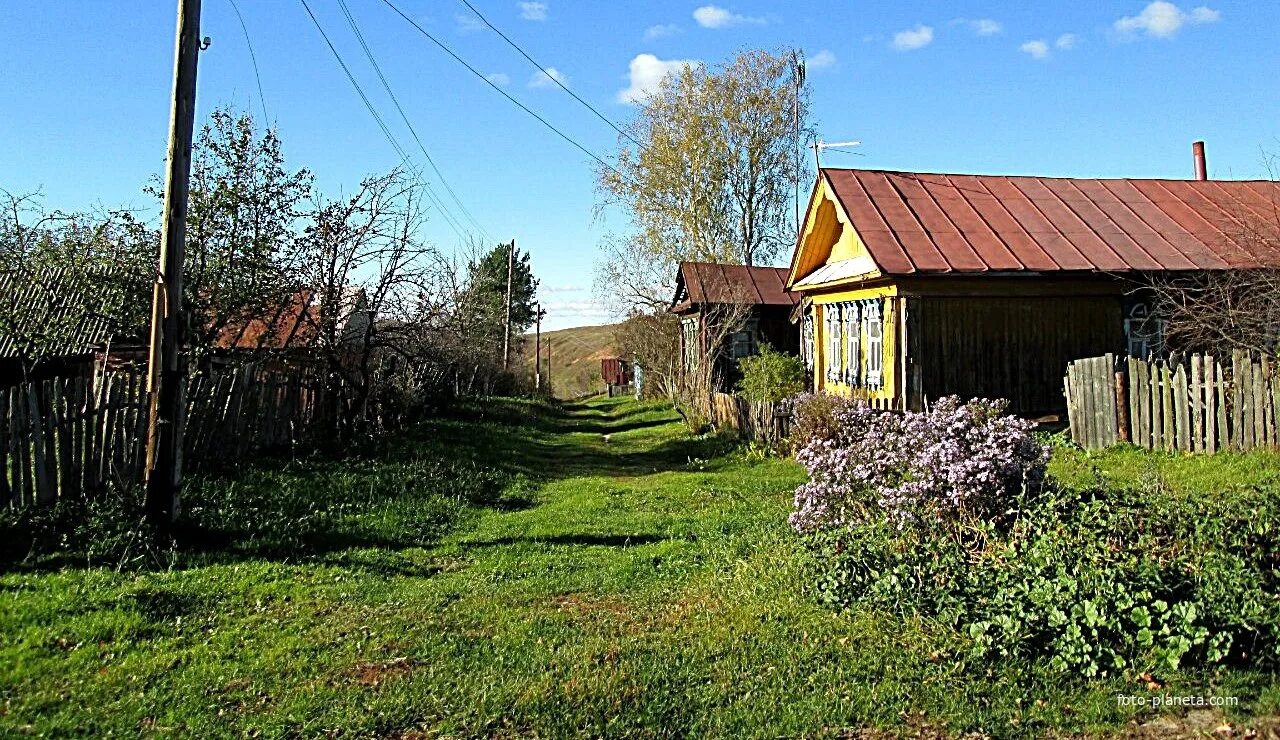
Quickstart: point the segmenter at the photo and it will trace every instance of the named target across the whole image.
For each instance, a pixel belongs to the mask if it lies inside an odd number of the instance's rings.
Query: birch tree
[[[689,65],[667,76],[654,93],[642,100],[619,140],[619,149],[611,165],[598,167],[599,208],[620,207],[634,226],[635,233],[607,244],[597,274],[599,292],[611,298],[623,295],[620,313],[639,305],[653,310],[669,299],[668,286],[648,279],[637,285],[636,277],[651,275],[657,265],[672,276],[680,260],[753,265],[770,265],[789,251],[795,239],[793,200],[797,185],[811,177],[801,150],[812,134],[808,124],[809,98],[790,50],[778,54],[752,49],[721,66]]]

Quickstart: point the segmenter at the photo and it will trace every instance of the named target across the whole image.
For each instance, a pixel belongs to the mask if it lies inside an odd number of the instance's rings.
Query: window
[[[803,365],[807,373],[811,373],[814,368],[814,357],[815,353],[814,338],[813,308],[809,308],[804,314],[802,318],[801,329],[801,349]]]
[[[681,319],[682,338],[681,345],[685,370],[691,372],[696,369],[697,361],[698,337],[698,317]]]
[[[731,334],[731,357],[736,360],[757,354],[757,340],[758,320],[753,318],[745,321],[740,331]]]
[[[881,312],[881,305],[878,299],[865,302],[863,310],[863,322],[867,339],[867,353],[865,378],[867,387],[878,388],[882,386],[883,346],[883,322]]]
[[[823,311],[827,332],[826,355],[825,359],[827,380],[833,382],[840,380],[841,366],[841,325],[840,308],[838,304],[828,304],[823,307]]]
[[[1164,350],[1164,342],[1167,323],[1165,319],[1152,315],[1148,306],[1142,303],[1136,303],[1130,308],[1124,323],[1128,351],[1129,355],[1136,358],[1145,359],[1161,355]]]
[[[855,303],[846,303],[843,308],[844,324],[845,356],[845,363],[843,379],[846,384],[853,386],[858,385],[858,377],[860,361],[860,345],[859,306]]]

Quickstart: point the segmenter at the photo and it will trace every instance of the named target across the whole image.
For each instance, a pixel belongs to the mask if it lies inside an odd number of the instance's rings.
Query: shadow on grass
[[[536,535],[503,537],[490,540],[476,541],[464,541],[460,543],[463,547],[470,548],[497,547],[525,544],[584,546],[602,546],[620,548],[632,547],[664,541],[667,537],[651,534],[566,534],[562,535]]]

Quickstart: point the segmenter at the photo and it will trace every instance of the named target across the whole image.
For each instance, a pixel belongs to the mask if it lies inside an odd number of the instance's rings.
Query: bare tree
[[[378,383],[401,364],[420,359],[422,326],[435,318],[431,297],[439,291],[439,255],[433,246],[423,243],[417,235],[425,215],[421,186],[400,169],[380,176],[366,178],[352,196],[331,200],[318,196],[299,243],[296,276],[309,305],[290,344],[303,344],[322,357],[340,407],[344,429],[353,430],[370,421]]]
[[[1275,356],[1280,348],[1280,203],[1272,201],[1269,214],[1255,211],[1235,214],[1220,253],[1233,268],[1184,274],[1162,273],[1152,275],[1142,286],[1155,295],[1153,320],[1166,322],[1165,336],[1166,346],[1182,351],[1206,351],[1224,355],[1236,350]]]
[[[647,397],[665,397],[675,401],[679,388],[680,372],[680,323],[678,317],[666,312],[651,313],[635,312],[614,329],[614,344],[620,356],[640,366],[644,374],[644,392]]]
[[[727,293],[719,302],[703,304],[697,315],[684,319],[696,322],[694,336],[686,335],[684,341],[686,354],[681,359],[677,396],[679,408],[687,423],[694,428],[702,427],[710,420],[712,399],[715,392],[723,386],[731,369],[732,336],[746,329],[746,323],[753,310],[753,304],[736,290],[729,288]],[[694,352],[689,352],[690,339],[695,343]]]

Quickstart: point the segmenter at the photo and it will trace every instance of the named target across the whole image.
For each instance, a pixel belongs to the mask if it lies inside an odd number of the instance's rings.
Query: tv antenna
[[[849,147],[861,146],[861,141],[831,142],[826,142],[818,139],[812,146],[814,150],[815,160],[815,164],[820,170],[820,154],[822,150],[831,149],[845,153],[863,156],[857,152],[847,151],[842,148]]]

